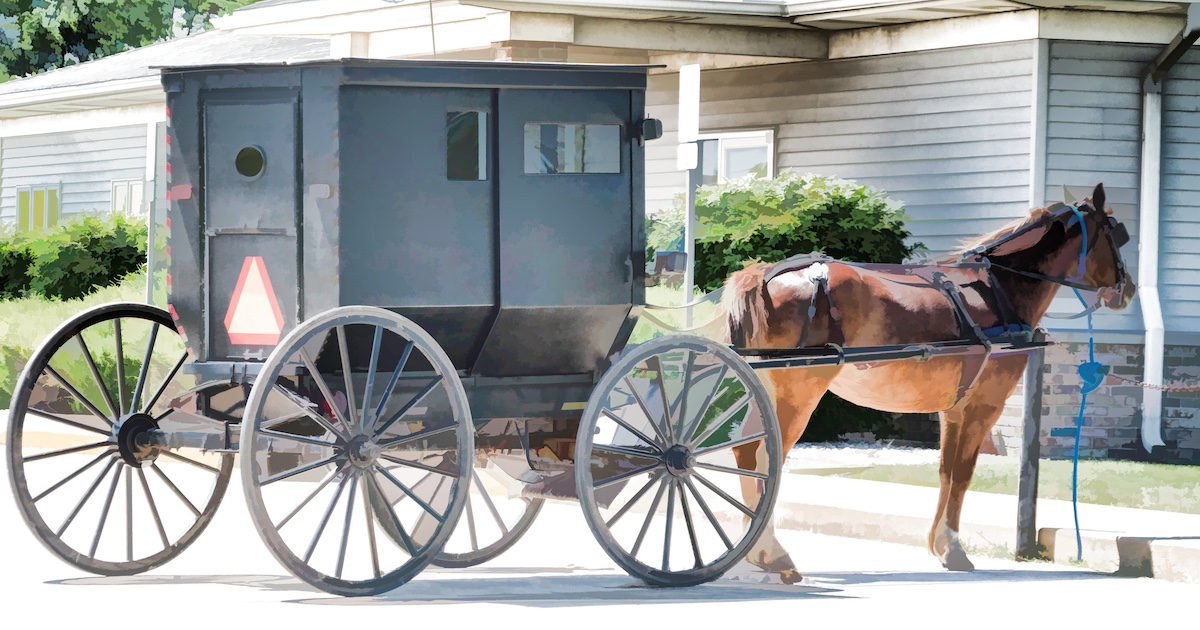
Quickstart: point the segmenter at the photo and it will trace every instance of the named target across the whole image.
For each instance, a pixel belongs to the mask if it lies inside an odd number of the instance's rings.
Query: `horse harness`
[[[806,347],[812,321],[816,314],[818,294],[824,294],[838,342],[825,344],[839,350],[846,343],[838,311],[832,300],[826,263],[834,262],[867,270],[914,276],[924,281],[920,286],[931,286],[939,290],[951,304],[961,339],[971,339],[983,350],[963,355],[964,367],[952,409],[962,402],[978,381],[991,355],[993,344],[998,342],[1018,345],[1032,343],[1033,328],[1021,321],[1013,303],[993,273],[993,267],[1028,277],[1078,289],[1093,290],[1098,288],[1083,283],[1086,258],[1098,239],[1089,239],[1081,210],[1078,205],[1055,204],[1048,215],[998,240],[965,253],[958,261],[930,265],[863,263],[841,261],[816,252],[794,256],[778,263],[764,274],[763,291],[773,278],[788,272],[813,270],[803,274],[813,285],[798,347]],[[988,256],[996,248],[1038,227],[1044,227],[1068,212],[1074,215],[1067,223],[1078,219],[1083,235],[1079,268],[1073,277],[1057,278],[1011,268],[991,261]],[[984,329],[970,316],[961,291],[964,286],[973,286],[1000,320],[1000,325]],[[1105,226],[1115,252],[1130,239],[1125,227],[1110,216]],[[946,268],[977,271],[982,276],[961,286],[942,272]],[[1117,254],[1118,291],[1123,288],[1125,269],[1123,261]],[[1071,318],[1083,316],[1098,308],[1100,299],[1095,304]]]

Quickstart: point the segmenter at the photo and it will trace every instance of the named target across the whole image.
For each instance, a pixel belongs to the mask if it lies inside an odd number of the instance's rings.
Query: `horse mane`
[[[1051,214],[1050,207],[1042,207],[1031,210],[1028,216],[1017,219],[989,233],[963,240],[957,249],[950,252],[951,256],[957,258],[976,249],[993,243],[1018,231],[1023,228],[1040,220]]]

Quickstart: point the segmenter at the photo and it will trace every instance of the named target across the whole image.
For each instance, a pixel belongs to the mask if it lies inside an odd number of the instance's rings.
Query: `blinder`
[[[1115,246],[1118,248],[1122,247],[1128,243],[1130,239],[1127,229],[1124,224],[1119,222],[1116,217],[1108,217],[1109,232],[1109,236]]]

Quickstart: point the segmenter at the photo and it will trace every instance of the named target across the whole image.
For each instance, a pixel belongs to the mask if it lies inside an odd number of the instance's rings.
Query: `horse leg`
[[[939,474],[939,494],[936,511],[928,538],[928,550],[945,564],[949,543],[949,537],[946,528],[946,509],[952,485],[952,468],[959,442],[959,435],[961,424],[961,414],[956,410],[940,412],[940,451]]]
[[[802,368],[767,371],[763,382],[777,411],[784,457],[799,439],[807,425],[815,408],[840,368]],[[764,528],[758,540],[747,553],[747,561],[767,571],[778,573],[785,584],[799,583],[803,577],[786,551],[776,538],[773,515]],[[736,448],[734,453],[739,468],[770,474],[769,463],[765,450],[765,441]],[[760,481],[743,477],[739,480],[745,504],[752,510],[756,510],[762,495],[762,486]]]
[[[979,457],[981,447],[988,433],[1003,411],[1003,401],[987,400],[968,401],[963,416],[963,422],[958,434],[960,442],[951,467],[951,486],[944,516],[945,527],[950,543],[947,557],[942,562],[948,569],[958,571],[970,571],[974,568],[958,540],[962,507]]]

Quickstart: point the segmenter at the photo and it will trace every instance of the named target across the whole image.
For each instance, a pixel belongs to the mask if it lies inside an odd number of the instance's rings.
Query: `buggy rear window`
[[[487,149],[487,135],[486,112],[476,111],[449,111],[447,115],[447,179],[454,181],[482,181],[487,179],[486,153]]]
[[[621,173],[620,149],[621,145],[620,125],[593,124],[528,123],[524,126],[524,160],[525,174]]]

